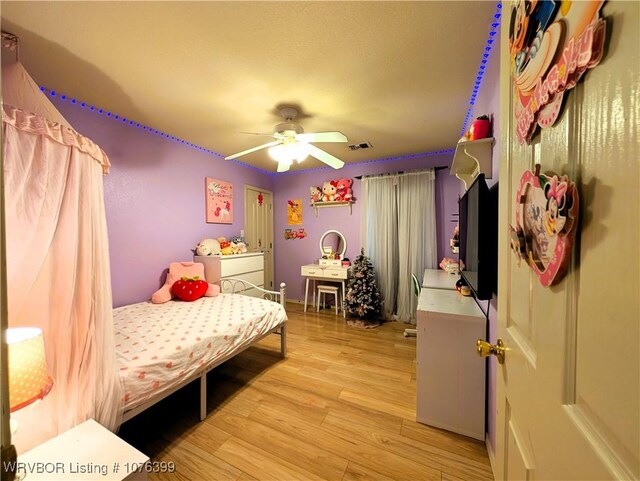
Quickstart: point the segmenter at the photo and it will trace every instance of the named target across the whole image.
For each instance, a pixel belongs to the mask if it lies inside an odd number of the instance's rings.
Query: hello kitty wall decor
[[[579,197],[575,184],[566,176],[560,176],[550,172],[541,175],[539,163],[534,171],[525,171],[521,177],[516,196],[516,227],[510,226],[511,246],[517,257],[525,260],[536,274],[544,287],[556,284],[562,279],[569,265],[579,214]]]

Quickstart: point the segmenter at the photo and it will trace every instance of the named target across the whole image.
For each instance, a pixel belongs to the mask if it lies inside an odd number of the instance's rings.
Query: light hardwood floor
[[[348,327],[343,319],[328,310],[304,313],[301,305],[289,303],[288,308],[288,358],[279,358],[279,337],[272,335],[210,373],[208,380],[208,418],[198,422],[199,386],[195,382],[125,424],[118,435],[157,461],[173,461],[177,468],[174,474],[150,474],[150,480],[269,480],[286,481],[309,480],[349,481],[364,480],[392,480],[477,481],[493,479],[485,446],[480,442],[415,422],[415,338],[403,337],[404,323],[386,323],[376,329],[364,330]]]

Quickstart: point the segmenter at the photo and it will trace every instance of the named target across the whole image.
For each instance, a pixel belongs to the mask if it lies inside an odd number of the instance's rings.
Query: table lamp
[[[53,381],[47,371],[43,336],[40,328],[7,328],[6,335],[8,352],[9,409],[11,413],[23,408],[45,397],[50,391],[53,385]],[[3,465],[3,480],[5,475],[10,480],[22,478],[11,468],[5,469]],[[15,449],[11,444],[8,456],[8,461],[15,461]],[[17,431],[17,422],[12,417],[10,421],[12,434]],[[15,469],[15,464],[8,463]]]
[[[10,412],[14,412],[27,406],[36,401],[45,397],[51,390],[53,382],[47,371],[43,336],[40,328],[26,328],[7,328],[6,338],[8,346],[8,352]]]

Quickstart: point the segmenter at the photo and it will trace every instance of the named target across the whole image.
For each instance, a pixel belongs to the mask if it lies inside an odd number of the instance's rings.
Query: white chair
[[[339,287],[331,285],[322,284],[317,286],[317,311],[318,313],[323,299],[326,303],[326,299],[320,296],[326,294],[331,294],[335,296],[335,312],[337,316],[340,299]]]

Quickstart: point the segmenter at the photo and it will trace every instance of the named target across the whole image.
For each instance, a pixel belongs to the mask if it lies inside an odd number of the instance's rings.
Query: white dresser
[[[475,348],[477,339],[485,339],[486,331],[486,318],[472,297],[465,297],[450,288],[423,288],[419,296],[417,316],[416,413],[416,421],[455,432],[484,441],[485,427],[485,359],[478,356]]]
[[[223,255],[209,256],[194,256],[194,261],[204,264],[205,268],[205,277],[208,282],[219,284],[221,279],[230,278],[234,278],[244,280],[264,289],[264,254],[259,252],[222,256]],[[255,289],[249,289],[241,293],[251,296],[261,297],[260,292]],[[225,293],[231,292],[233,286],[229,283],[222,284],[222,292]],[[241,286],[236,286],[236,292],[242,291]]]

